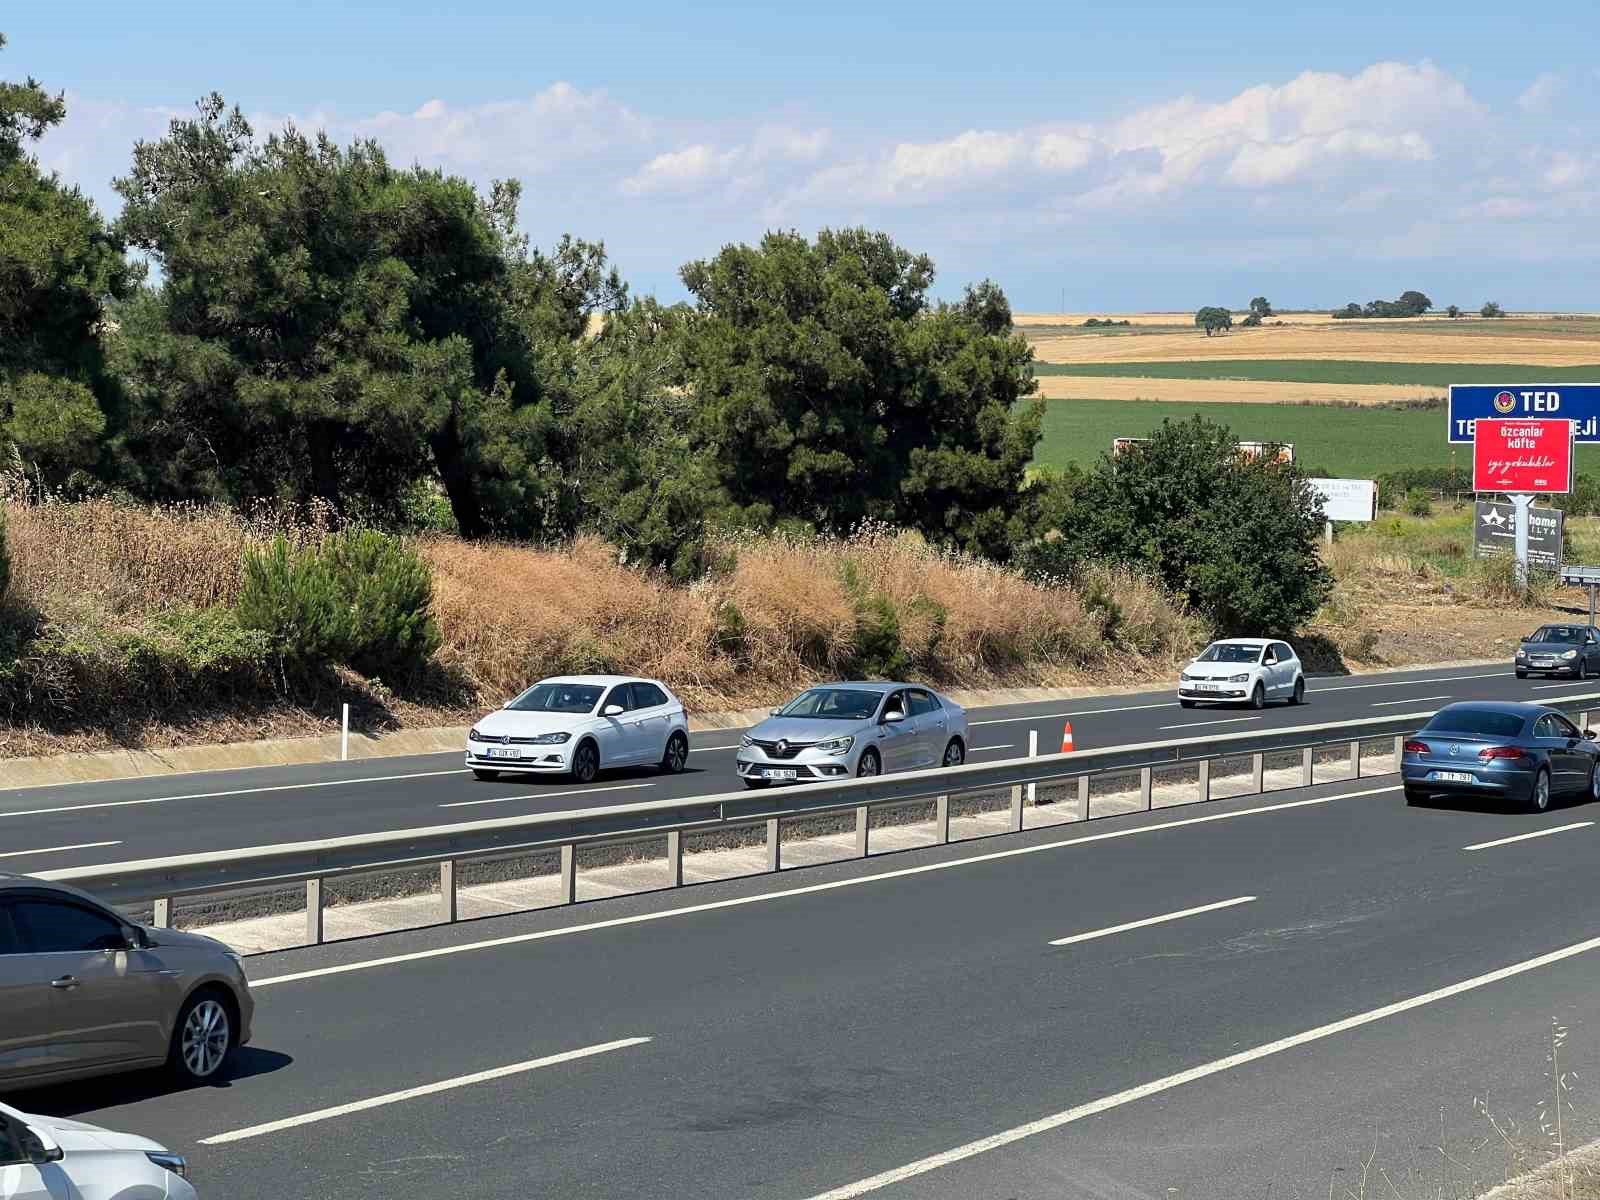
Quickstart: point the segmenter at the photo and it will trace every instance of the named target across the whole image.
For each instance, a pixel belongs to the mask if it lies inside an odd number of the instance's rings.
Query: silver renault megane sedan
[[[970,735],[964,709],[929,687],[901,682],[862,683],[824,684],[808,689],[743,735],[735,766],[747,787],[834,779],[963,764]]]

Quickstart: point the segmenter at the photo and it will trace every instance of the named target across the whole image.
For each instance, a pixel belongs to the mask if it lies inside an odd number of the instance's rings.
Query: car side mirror
[[[619,716],[625,711],[621,705],[615,704],[610,704],[605,706],[602,712],[601,716],[612,717]]]
[[[782,710],[779,708],[774,708],[769,710],[769,716],[776,717],[780,715]]]
[[[899,723],[905,719],[905,715],[902,711],[896,710],[890,710],[883,715],[883,723]]]
[[[1585,740],[1594,740],[1597,735],[1595,730],[1591,729],[1585,729],[1583,732],[1583,736]]]
[[[21,1126],[19,1131],[21,1148],[26,1156],[28,1164],[38,1166],[63,1161],[64,1153],[59,1145],[46,1133],[29,1126]]]

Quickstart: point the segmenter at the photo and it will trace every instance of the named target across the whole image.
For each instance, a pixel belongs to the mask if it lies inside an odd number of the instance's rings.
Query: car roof
[[[539,680],[534,686],[541,684],[564,684],[604,686],[635,682],[657,683],[657,681],[642,677],[625,675],[595,674],[581,674],[577,675],[549,677]]]
[[[91,894],[73,886],[63,883],[22,874],[8,873],[0,873],[0,896],[9,891],[19,891],[25,889],[43,889],[66,894],[76,898],[86,900],[102,908],[110,907]]]
[[[1210,645],[1236,645],[1257,648],[1270,644],[1274,639],[1252,638],[1227,638],[1214,640]]]
[[[884,689],[908,687],[932,692],[936,690],[929,685],[899,681],[886,681],[852,681],[830,682],[816,684],[804,690],[813,690],[817,688],[828,688],[840,690],[880,691]]]
[[[1440,708],[1439,713],[1452,711],[1473,710],[1500,712],[1509,715],[1516,715],[1526,718],[1539,716],[1560,711],[1544,705],[1534,703],[1486,700],[1488,701],[1466,701],[1454,702]]]

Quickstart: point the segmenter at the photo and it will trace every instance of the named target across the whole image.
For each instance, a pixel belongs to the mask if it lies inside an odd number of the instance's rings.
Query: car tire
[[[1541,767],[1538,771],[1531,787],[1527,803],[1528,810],[1535,813],[1540,813],[1548,811],[1551,801],[1550,790],[1550,776],[1547,768]]]
[[[1515,677],[1518,679],[1528,679],[1528,671],[1521,669],[1515,669]]]
[[[1264,708],[1265,704],[1265,694],[1264,685],[1258,681],[1254,686],[1249,701],[1249,705],[1252,709],[1259,710]]]
[[[669,738],[660,766],[662,772],[668,774],[681,774],[686,768],[689,749],[687,737],[682,732],[674,732]]]
[[[500,772],[492,770],[484,770],[473,768],[472,773],[476,780],[488,782],[497,781],[500,777]]]
[[[951,768],[963,765],[965,758],[965,747],[959,738],[953,738],[947,743],[941,765],[945,768]]]
[[[1408,806],[1418,806],[1424,802],[1426,794],[1420,790],[1407,787],[1404,790],[1405,801]]]
[[[167,1064],[170,1072],[186,1084],[203,1084],[215,1079],[237,1044],[237,1025],[233,1005],[225,993],[217,987],[205,987],[189,997],[180,1010],[174,1026]]]
[[[1187,709],[1191,709],[1195,707],[1196,702],[1193,700],[1184,698],[1180,698],[1179,702],[1181,707]]]
[[[1576,671],[1576,678],[1580,680],[1585,680],[1589,678],[1589,672],[1586,658],[1580,655]]]
[[[857,777],[875,777],[882,773],[881,759],[875,748],[868,747],[862,753],[858,762],[856,772]]]
[[[1295,682],[1292,694],[1290,700],[1290,704],[1296,706],[1305,704],[1305,686],[1303,678],[1297,678]]]
[[[1589,799],[1593,802],[1600,802],[1600,760],[1592,764],[1589,785]]]
[[[576,783],[587,784],[593,782],[599,771],[599,756],[598,749],[592,741],[585,740],[576,748],[570,770],[570,776]]]

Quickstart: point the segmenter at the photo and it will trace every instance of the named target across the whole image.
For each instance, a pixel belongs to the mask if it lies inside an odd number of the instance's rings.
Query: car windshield
[[[1424,732],[1433,731],[1499,737],[1514,737],[1520,733],[1524,724],[1522,716],[1489,709],[1466,708],[1462,709],[1446,709],[1434,715],[1424,728]]]
[[[780,711],[778,715],[785,717],[843,720],[866,720],[874,714],[882,697],[881,692],[852,689],[814,688],[803,693]]]
[[[590,713],[598,702],[604,689],[600,686],[568,683],[538,683],[508,704],[506,708],[513,711],[582,714]]]
[[[1197,661],[1223,663],[1256,663],[1261,655],[1262,648],[1257,646],[1221,643],[1216,643],[1211,645],[1202,653]]]
[[[1552,625],[1541,627],[1531,636],[1530,641],[1544,643],[1579,644],[1583,638],[1583,628],[1576,626]]]

